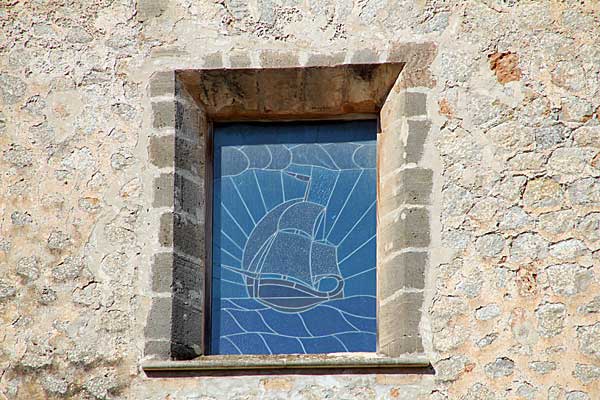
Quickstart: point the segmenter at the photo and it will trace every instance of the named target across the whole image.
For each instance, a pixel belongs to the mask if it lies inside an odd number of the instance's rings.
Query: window
[[[432,207],[433,169],[430,144],[426,144],[431,125],[427,112],[430,79],[429,68],[436,48],[427,44],[406,44],[388,53],[390,62],[274,68],[188,69],[159,72],[152,75],[148,89],[153,117],[148,122],[148,156],[152,166],[146,173],[153,182],[153,198],[147,225],[158,241],[144,250],[151,260],[144,335],[144,355],[150,359],[144,366],[144,371],[276,368],[426,366],[430,363],[423,353],[422,332],[429,328],[422,315],[428,295],[425,278],[430,260],[432,238],[439,244],[439,232],[433,236],[430,221],[436,219],[440,209]],[[350,353],[315,357],[304,354],[340,352]],[[231,342],[232,334],[246,339]],[[262,223],[266,219],[277,220],[277,224]],[[280,122],[323,120],[327,122]],[[258,123],[242,123],[238,121],[269,121]],[[279,177],[279,185],[268,184]]]
[[[210,354],[305,354],[343,352],[374,352],[376,348],[376,120],[338,122],[237,124],[215,125],[214,132],[213,212],[212,243],[211,327]]]

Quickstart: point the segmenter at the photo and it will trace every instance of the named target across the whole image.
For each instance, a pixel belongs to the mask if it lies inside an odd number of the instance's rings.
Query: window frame
[[[398,151],[421,146],[420,153],[432,124],[427,112],[426,99],[432,85],[429,70],[436,47],[426,44],[401,44],[389,56],[389,62],[293,67],[192,70],[173,70],[153,73],[149,84],[150,132],[148,148],[150,163],[159,168],[148,171],[154,181],[154,202],[159,249],[152,250],[154,258],[150,280],[152,288],[149,292],[147,322],[144,329],[145,359],[141,366],[148,372],[180,369],[199,370],[228,369],[428,367],[430,362],[424,352],[421,322],[424,314],[425,274],[429,260],[431,207],[433,165],[420,154],[408,167],[394,170]],[[177,178],[179,171],[176,158],[183,156],[178,149],[178,134],[190,135],[190,125],[196,129],[191,136],[199,137],[203,149],[198,161],[204,168],[198,180],[212,183],[214,122],[280,121],[364,119],[365,115],[378,119],[377,201],[378,246],[377,263],[377,352],[353,357],[353,353],[329,355],[271,356],[245,357],[207,355],[206,337],[210,332],[205,325],[208,312],[201,315],[202,332],[200,341],[193,338],[197,328],[186,314],[197,314],[195,309],[180,312],[181,294],[187,295],[186,279],[196,280],[198,276],[176,278],[178,247],[177,231],[178,207],[190,199],[178,198]],[[388,267],[379,252],[403,247],[411,251],[415,238],[419,238],[423,255],[420,267],[421,280],[418,297],[406,282],[408,271],[394,259]],[[203,262],[212,262],[212,197],[212,185],[204,185],[205,199],[202,232],[186,231],[204,242],[200,287],[206,285],[211,270]],[[380,215],[382,200],[396,207],[407,207],[408,221],[403,215],[399,225],[394,221],[380,225],[387,215]],[[398,280],[391,286],[400,296],[384,305],[380,296],[382,271]],[[400,184],[407,192],[386,197],[390,189],[381,192],[386,179],[401,180]],[[281,90],[287,96],[281,102],[263,95],[271,92],[278,86],[291,85],[292,92]],[[310,100],[296,98],[290,106],[289,97],[304,95],[297,88],[306,86],[315,91]],[[398,343],[393,333],[382,346],[382,325],[391,333],[394,327],[404,335]],[[345,76],[344,87],[335,87],[335,82],[322,78],[341,71]],[[200,288],[203,303],[203,310],[210,310],[210,291]],[[259,75],[258,82],[246,87],[245,77],[253,73]],[[309,84],[309,78],[316,73],[325,88]],[[191,122],[185,114],[193,108],[200,120]],[[164,150],[171,153],[171,165],[158,155]],[[394,318],[386,317],[383,325],[380,311],[387,306],[386,315],[394,314]],[[401,315],[410,326],[398,325],[396,314]],[[381,229],[390,229],[383,244]],[[280,77],[291,74],[293,79],[290,84]],[[256,93],[243,92],[247,89],[262,91],[263,98]],[[413,133],[410,121],[421,124]],[[412,218],[413,210],[422,215],[420,220]],[[164,149],[164,143],[170,141],[173,148]],[[173,196],[170,204],[166,199],[170,190]],[[408,134],[408,143],[403,139]]]

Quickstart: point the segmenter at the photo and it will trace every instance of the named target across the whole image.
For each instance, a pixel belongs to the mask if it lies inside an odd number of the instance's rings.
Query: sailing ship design
[[[250,169],[277,170],[307,185],[304,198],[284,202],[268,212],[254,228],[246,243],[241,268],[223,265],[225,269],[241,274],[244,278],[248,296],[277,311],[292,313],[306,311],[328,300],[343,298],[344,281],[339,269],[336,246],[326,240],[324,234],[325,206],[308,200],[311,177],[289,170],[291,164],[319,167],[335,171],[369,166],[376,146],[349,143],[336,145],[300,144],[289,148],[283,145],[268,145],[229,147],[223,149],[223,158],[228,161],[222,164],[221,176],[237,176]]]
[[[225,266],[223,267],[244,276],[248,296],[271,308],[281,312],[294,313],[308,310],[328,300],[343,298],[344,281],[339,269],[336,248],[324,238],[324,221],[325,207],[321,205],[301,199],[286,201],[267,213],[254,229],[249,237],[244,252],[241,269]]]

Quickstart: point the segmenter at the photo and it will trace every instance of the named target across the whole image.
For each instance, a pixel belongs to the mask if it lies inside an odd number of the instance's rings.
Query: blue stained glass
[[[211,350],[211,354],[298,354],[376,351],[376,240],[376,121],[360,121],[307,123],[233,124],[216,125],[214,140],[213,259]]]

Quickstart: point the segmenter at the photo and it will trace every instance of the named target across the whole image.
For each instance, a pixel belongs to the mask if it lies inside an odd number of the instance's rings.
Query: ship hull
[[[266,278],[261,279],[247,278],[247,284],[250,294],[258,301],[280,312],[295,313],[309,310],[326,301],[343,297],[343,281],[338,279],[338,284],[335,289],[325,292],[315,290],[312,288],[297,282],[292,282],[287,280]]]

